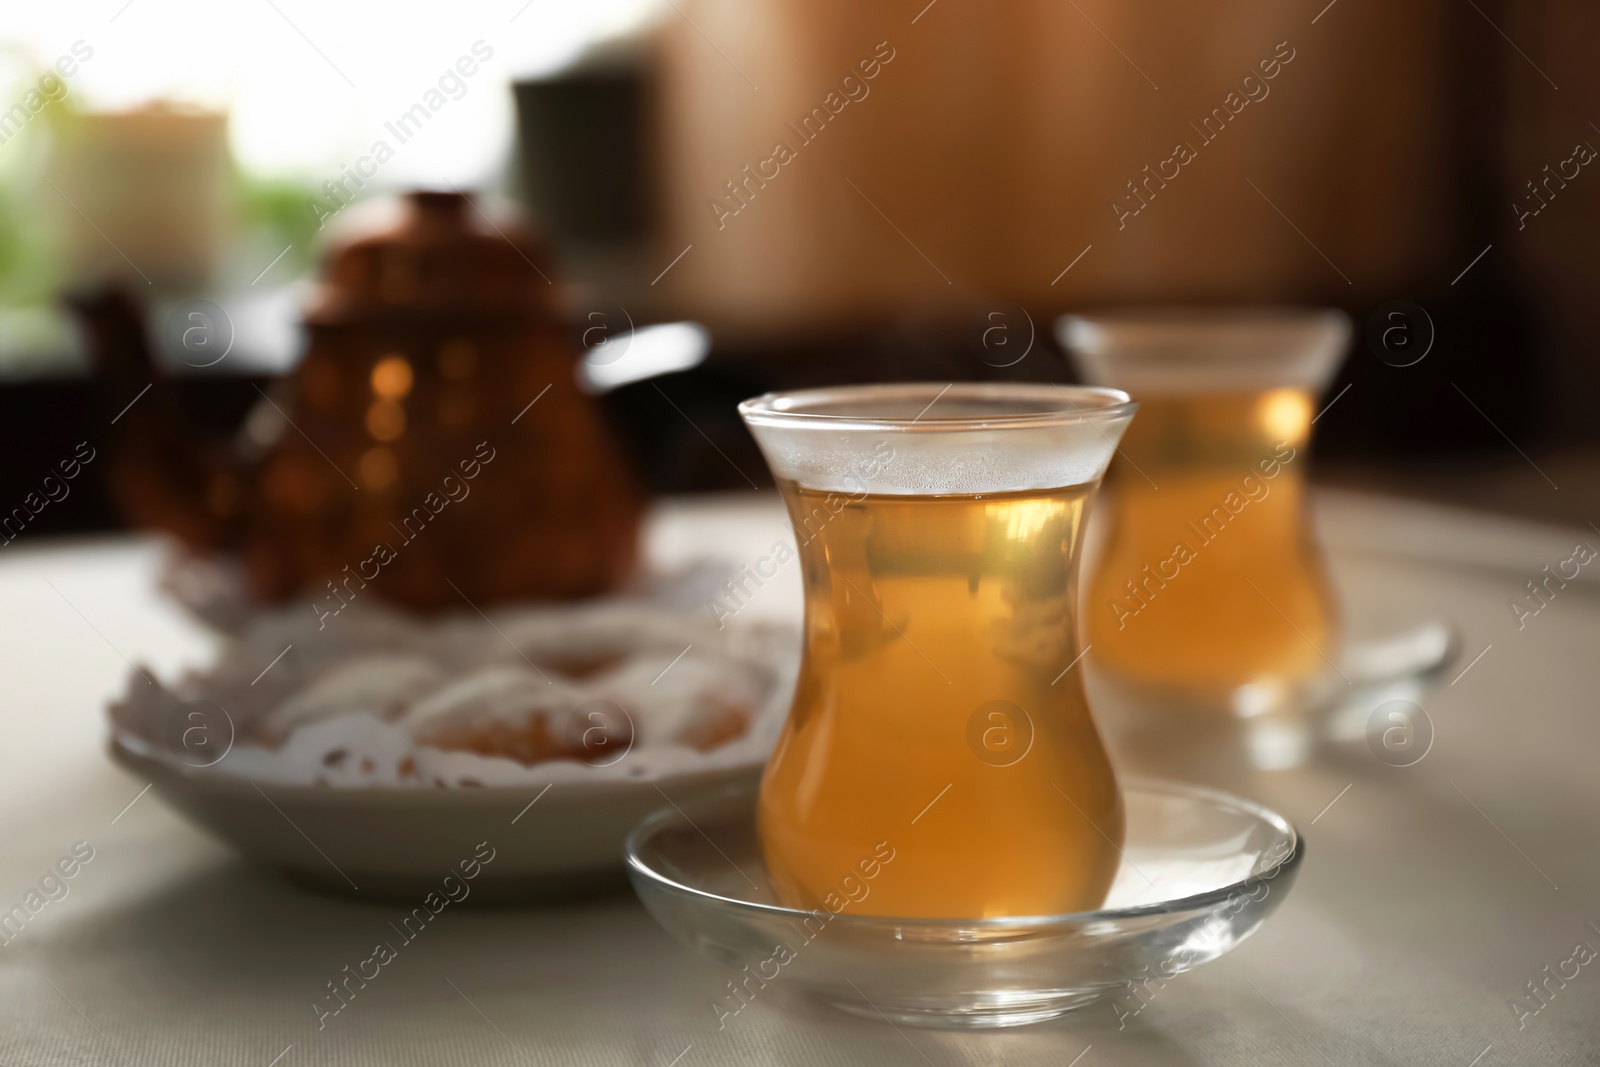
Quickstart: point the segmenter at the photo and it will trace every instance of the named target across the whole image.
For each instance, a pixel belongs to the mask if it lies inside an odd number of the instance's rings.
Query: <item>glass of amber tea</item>
[[[1173,310],[1063,318],[1060,337],[1087,379],[1127,390],[1141,405],[1140,418],[1123,440],[1108,483],[1109,529],[1084,602],[1085,633],[1097,675],[1168,708],[1212,711],[1240,717],[1292,713],[1329,673],[1337,672],[1337,618],[1327,577],[1311,532],[1306,497],[1309,440],[1317,395],[1326,386],[1349,340],[1349,321],[1337,311],[1192,312]]]
[[[764,395],[739,407],[778,481],[797,539],[804,589],[804,649],[792,710],[763,777],[757,817],[763,852],[776,893],[789,906],[910,917],[975,918],[1061,914],[1099,907],[1118,868],[1124,828],[1120,790],[1086,702],[1078,663],[1077,574],[1085,515],[1135,405],[1118,389],[1013,384],[912,384],[836,388]],[[856,892],[870,880],[870,900]]]

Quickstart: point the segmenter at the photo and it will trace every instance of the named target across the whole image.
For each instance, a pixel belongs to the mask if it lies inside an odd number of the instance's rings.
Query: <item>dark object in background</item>
[[[0,452],[6,459],[0,466],[0,549],[21,541],[86,530],[107,530],[119,525],[105,488],[106,420],[92,417],[94,407],[88,386],[81,380],[52,380],[0,386]],[[52,493],[43,480],[48,476],[63,478],[62,462],[71,461],[86,448],[95,458],[79,465],[76,477]]]
[[[661,181],[658,78],[647,45],[640,41],[617,42],[572,66],[513,86],[516,107],[518,194],[530,213],[546,228],[563,275],[593,306],[580,308],[579,320],[597,307],[624,309],[636,324],[686,318],[671,304],[665,288],[651,284],[678,249],[667,252],[660,246]]]
[[[692,370],[623,385],[604,398],[634,452],[652,490],[658,493],[721,491],[771,487],[768,466],[736,411],[739,401],[773,390],[882,382],[1020,381],[1067,382],[1074,380],[1053,338],[1050,320],[995,302],[960,318],[944,314],[908,314],[890,323],[867,323],[854,330],[817,334],[759,346],[715,345],[708,360]]]
[[[309,348],[298,369],[252,412],[234,450],[206,455],[198,450],[151,359],[136,306],[112,296],[77,304],[101,373],[112,382],[149,378],[152,392],[120,419],[112,490],[134,522],[170,531],[198,551],[237,551],[255,597],[273,603],[309,591],[334,611],[372,585],[374,595],[415,608],[432,609],[497,601],[594,595],[617,586],[633,569],[643,500],[624,454],[594,402],[579,391],[573,374],[576,360],[548,273],[535,264],[549,259],[529,232],[513,224],[489,225],[460,194],[415,193],[396,227],[335,246],[308,314]]]
[[[520,82],[514,85],[524,192],[534,213],[549,228],[559,244],[635,243],[643,239],[650,227],[651,213],[646,181],[650,173],[645,128],[648,103],[646,74],[641,64],[621,60],[577,67],[545,79]]]
[[[756,364],[714,357],[696,369],[620,386],[602,399],[638,463],[648,488],[655,494],[735,491],[772,486],[765,462],[737,414],[738,402],[776,387],[770,374]]]
[[[1437,154],[1448,161],[1454,185],[1437,193],[1451,205],[1448,268],[1433,276],[1415,276],[1380,306],[1346,304],[1358,331],[1354,353],[1324,397],[1325,403],[1351,389],[1318,423],[1318,452],[1322,459],[1381,461],[1386,468],[1470,457],[1519,461],[1507,440],[1531,450],[1559,435],[1554,414],[1562,405],[1553,392],[1561,375],[1549,334],[1560,311],[1515,268],[1516,232],[1508,206],[1522,193],[1508,177],[1503,139],[1484,135],[1485,129],[1510,129],[1518,122],[1516,79],[1527,74],[1522,61],[1483,19],[1508,26],[1510,5],[1485,2],[1487,12],[1456,4],[1442,8],[1444,73],[1452,106],[1446,126],[1432,133]],[[1428,352],[1382,351],[1370,327],[1376,317],[1406,342],[1428,347]],[[1391,314],[1402,302],[1412,309]]]

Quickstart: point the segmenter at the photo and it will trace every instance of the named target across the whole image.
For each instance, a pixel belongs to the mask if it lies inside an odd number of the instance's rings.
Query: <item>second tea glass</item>
[[[1089,380],[1125,389],[1141,402],[1141,417],[1126,436],[1111,476],[1112,516],[1104,550],[1085,601],[1086,633],[1098,672],[1165,711],[1209,711],[1243,717],[1294,712],[1330,673],[1337,671],[1338,620],[1328,578],[1311,530],[1307,505],[1308,448],[1317,394],[1327,385],[1347,344],[1350,324],[1339,311],[1260,310],[1247,311],[1150,311],[1063,318],[1060,339]]]

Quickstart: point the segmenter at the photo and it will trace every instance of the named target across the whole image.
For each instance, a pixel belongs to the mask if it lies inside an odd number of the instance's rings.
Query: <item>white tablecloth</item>
[[[205,661],[210,640],[154,591],[157,546],[133,538],[0,548],[0,912],[17,904],[82,840],[94,854],[0,951],[0,1064],[638,1064],[647,1067],[771,1064],[1438,1064],[1450,1067],[1600,1063],[1600,959],[1545,983],[1538,1013],[1525,985],[1566,969],[1578,943],[1600,951],[1600,571],[1586,570],[1520,631],[1506,600],[1595,531],[1566,531],[1396,501],[1324,493],[1318,522],[1351,609],[1452,620],[1464,633],[1464,657],[1438,689],[1421,700],[1437,731],[1432,752],[1409,769],[1379,762],[1361,741],[1325,749],[1308,766],[1221,783],[1287,813],[1309,836],[1304,874],[1280,913],[1235,953],[1171,982],[1121,1031],[1109,1007],[1033,1028],[993,1033],[901,1031],[779,996],[764,997],[720,1032],[712,1008],[723,976],[670,940],[628,895],[538,909],[451,910],[320,1032],[310,1003],[345,966],[366,958],[400,908],[312,895],[239,862],[105,760],[103,706],[137,660],[167,674]],[[674,504],[657,515],[650,540],[657,560],[684,559],[711,548],[754,559],[788,531],[773,499]],[[780,615],[797,610],[792,567],[758,597],[757,610]]]

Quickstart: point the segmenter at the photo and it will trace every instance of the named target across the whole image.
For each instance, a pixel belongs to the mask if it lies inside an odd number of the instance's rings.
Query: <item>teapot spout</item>
[[[77,323],[94,370],[103,411],[110,427],[108,470],[111,492],[125,520],[133,526],[169,532],[193,550],[209,553],[235,542],[242,503],[241,480],[225,447],[201,439],[193,430],[171,380],[157,363],[148,338],[143,307],[121,287],[105,286],[67,294],[63,301]]]

